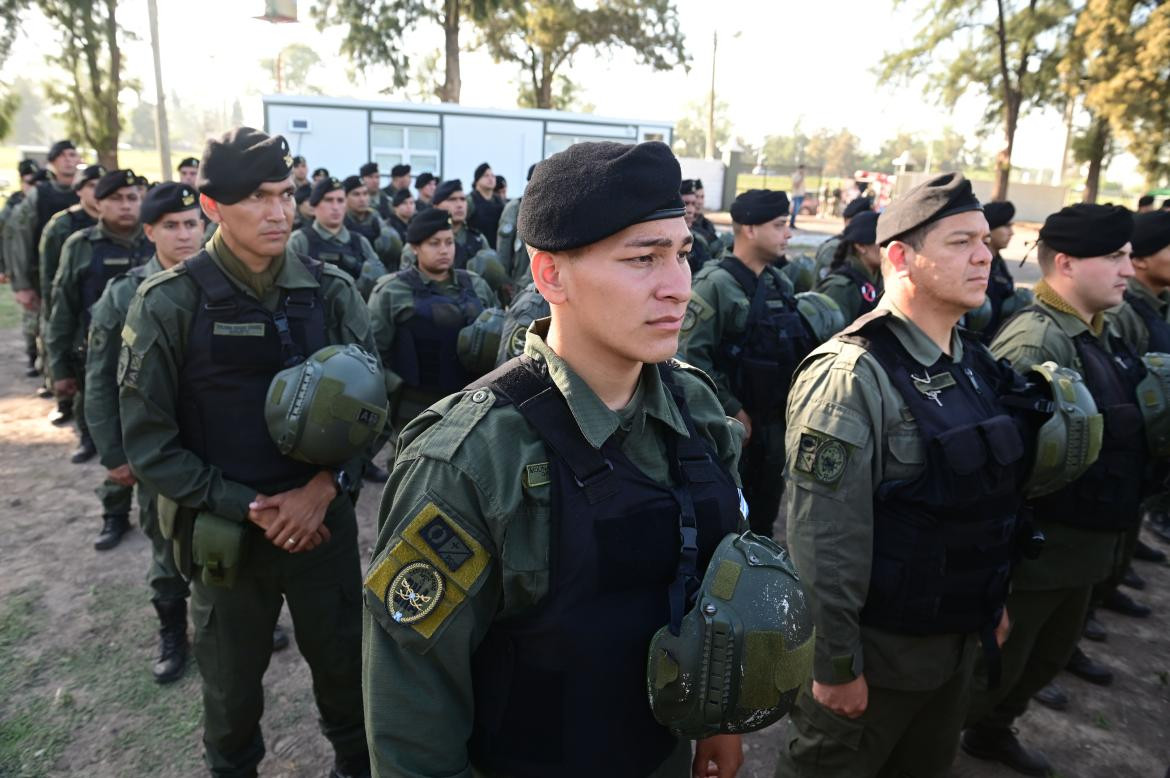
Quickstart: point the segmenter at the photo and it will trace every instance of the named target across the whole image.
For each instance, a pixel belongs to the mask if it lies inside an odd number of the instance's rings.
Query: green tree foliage
[[[1060,102],[1058,68],[1074,17],[1070,0],[997,0],[993,4],[982,0],[929,0],[918,17],[919,26],[913,45],[884,55],[879,73],[881,80],[924,78],[938,102],[953,108],[962,96],[981,93],[986,99],[985,122],[1002,127],[1004,145],[996,159],[996,175],[993,199],[1004,199],[1007,195],[1015,135],[1021,112]]]
[[[27,5],[29,0],[0,0],[0,65],[4,64],[8,57],[20,26],[20,15]],[[0,140],[6,138],[11,130],[13,119],[20,106],[20,96],[17,90],[0,81]]]
[[[706,122],[707,112],[706,101],[695,101],[688,104],[685,115],[676,122],[674,135],[673,148],[677,155],[690,157],[700,157],[704,154],[706,139]],[[728,147],[732,137],[731,124],[727,117],[729,108],[727,102],[716,99],[715,124],[716,156],[721,156],[724,149]]]
[[[497,6],[495,10],[479,17],[486,47],[495,61],[516,63],[521,69],[535,108],[553,108],[556,85],[577,54],[586,49],[610,49],[625,47],[632,51],[640,63],[660,71],[687,65],[688,59],[673,0],[598,0],[588,5],[569,0],[511,0]]]
[[[281,93],[286,92],[309,94],[321,94],[321,90],[310,83],[309,75],[312,68],[321,62],[321,58],[312,47],[299,43],[293,43],[283,48],[277,58],[264,59],[260,61],[261,67],[272,76],[277,92]]]

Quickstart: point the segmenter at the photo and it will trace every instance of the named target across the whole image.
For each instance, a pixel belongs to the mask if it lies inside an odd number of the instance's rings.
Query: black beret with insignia
[[[359,176],[352,175],[343,180],[343,187],[346,194],[348,194],[356,190],[365,187]]]
[[[853,218],[845,228],[842,237],[842,241],[865,245],[876,243],[876,230],[879,214],[873,211],[866,211]]]
[[[199,164],[199,159],[192,157],[186,157],[178,163],[177,169],[181,171],[184,167],[193,167],[198,168]]]
[[[308,201],[311,206],[315,207],[320,203],[324,196],[331,192],[344,189],[342,182],[335,177],[328,177],[320,180],[313,187]]]
[[[360,167],[359,174],[362,177],[379,173],[379,168],[377,162],[367,162]]]
[[[294,168],[295,167],[306,163],[305,157],[300,155],[294,155],[292,164]]]
[[[391,177],[398,177],[411,174],[411,166],[406,164],[397,164],[392,167],[391,172]]]
[[[141,210],[141,221],[145,224],[153,224],[167,214],[181,212],[199,207],[196,192],[191,186],[175,182],[165,182],[159,184],[150,190],[143,199]]]
[[[431,182],[439,180],[431,173],[429,172],[423,172],[417,176],[415,183],[416,189],[421,189]]]
[[[440,231],[453,229],[450,219],[450,215],[443,209],[431,208],[413,217],[408,225],[405,240],[408,244],[419,244],[428,239],[436,233]]]
[[[287,142],[282,136],[272,136],[250,127],[239,127],[228,132],[219,139],[209,139],[202,156],[197,182],[198,190],[217,202],[229,205],[237,203],[255,191],[264,183],[282,182],[291,176],[292,159]]]
[[[1170,245],[1170,211],[1163,210],[1134,215],[1134,229],[1132,237],[1133,257],[1147,257],[1155,255],[1165,248]]]
[[[122,188],[139,185],[139,178],[131,169],[116,169],[107,172],[99,179],[94,192],[95,198],[99,200],[107,198]]]
[[[995,229],[1007,225],[1013,221],[1015,214],[1015,206],[1009,201],[995,201],[983,204],[984,215],[988,221],[989,229]]]
[[[883,246],[913,230],[953,215],[983,209],[973,193],[971,183],[961,173],[951,172],[935,176],[913,188],[904,195],[893,202],[882,212],[878,222],[877,241]]]
[[[843,212],[843,218],[850,219],[863,212],[872,210],[873,202],[872,198],[864,197],[858,197],[848,203]]]
[[[529,245],[546,251],[564,251],[592,244],[639,223],[682,216],[686,212],[679,193],[681,178],[679,163],[667,145],[657,140],[633,145],[611,142],[589,142],[577,143],[539,163],[522,199],[517,227],[520,238]]]
[[[314,184],[306,183],[297,188],[294,193],[294,200],[298,206],[299,205],[307,201],[311,195]]]
[[[1088,258],[1108,255],[1120,249],[1131,240],[1134,230],[1133,213],[1121,206],[1078,203],[1048,216],[1039,233],[1039,241],[1055,251],[1074,257]]]
[[[789,199],[783,190],[751,189],[739,195],[733,202],[730,208],[730,214],[733,222],[742,225],[760,225],[789,214],[790,206]]]
[[[695,179],[682,179],[680,183],[680,194],[694,194],[696,190]]]
[[[75,177],[72,186],[73,191],[78,191],[87,183],[93,181],[97,181],[103,177],[106,172],[105,168],[99,165],[89,165],[79,172]]]
[[[475,168],[474,174],[473,181],[477,182],[490,168],[489,163],[483,162]]]
[[[311,177],[314,178],[320,176],[329,177],[329,171],[325,168],[321,167],[316,169],[312,172]]]
[[[392,199],[392,205],[396,206],[413,197],[409,189],[406,188],[396,191]]]
[[[76,150],[76,147],[71,140],[59,140],[50,146],[47,156],[47,161],[52,162],[66,150]]]
[[[448,198],[454,193],[458,191],[462,192],[462,184],[460,179],[450,179],[439,184],[432,197],[432,204],[437,205]]]
[[[35,161],[31,159],[22,159],[18,164],[18,172],[21,177],[25,176],[34,175],[39,169],[39,167]]]

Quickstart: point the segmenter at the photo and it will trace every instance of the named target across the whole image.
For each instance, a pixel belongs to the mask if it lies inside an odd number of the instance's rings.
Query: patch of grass
[[[1112,724],[1105,715],[1101,713],[1097,713],[1094,717],[1094,722],[1097,726],[1106,731],[1110,731],[1114,728]]]

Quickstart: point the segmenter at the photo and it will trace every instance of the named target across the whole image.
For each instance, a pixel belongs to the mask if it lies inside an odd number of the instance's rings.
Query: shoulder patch
[[[715,309],[698,293],[693,291],[681,325],[680,334],[685,335],[695,328],[700,321],[710,320],[715,314]]]
[[[835,486],[845,471],[853,447],[835,437],[807,429],[800,434],[798,449],[794,456],[793,467],[795,471],[808,475],[818,482],[830,486]]]
[[[353,287],[355,281],[349,274],[335,265],[329,262],[323,262],[322,279],[326,276],[330,276],[339,280],[343,280]]]
[[[138,287],[138,294],[145,295],[151,290],[175,278],[185,276],[187,271],[184,265],[181,263],[169,269],[153,275],[145,279]]]

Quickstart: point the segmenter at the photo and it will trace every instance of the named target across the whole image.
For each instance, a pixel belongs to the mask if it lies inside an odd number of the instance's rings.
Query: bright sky
[[[781,3],[771,0],[678,0],[679,17],[693,58],[689,71],[656,72],[636,65],[630,52],[607,54],[588,51],[577,58],[570,75],[582,88],[582,100],[594,105],[599,116],[677,120],[686,114],[688,104],[703,102],[710,82],[713,30],[719,30],[716,84],[718,100],[728,103],[734,133],[757,143],[767,134],[789,134],[798,120],[804,130],[849,128],[872,151],[885,139],[904,131],[933,139],[948,125],[973,138],[982,108],[973,95],[951,112],[924,101],[921,88],[879,84],[872,70],[884,51],[908,42],[916,0],[894,10],[892,1],[820,0],[810,3]],[[355,82],[348,79],[349,64],[336,53],[343,33],[338,27],[320,32],[307,13],[311,2],[300,0],[301,23],[276,25],[250,18],[263,12],[264,0],[159,0],[164,86],[189,102],[226,110],[240,97],[247,121],[261,123],[260,95],[272,90],[271,80],[258,64],[293,41],[314,46],[325,63],[312,74],[326,95],[392,100],[378,91],[390,81],[385,74],[371,73]],[[515,107],[517,68],[506,64],[497,65],[481,50],[462,53],[463,105],[506,108]],[[1059,115],[1043,114],[1024,118],[1016,140],[1015,161],[1023,167],[1057,168],[1066,135]],[[144,99],[153,100],[154,90],[145,0],[122,0],[118,8],[123,24],[141,38],[127,46],[127,71],[144,85]],[[44,77],[43,49],[54,36],[42,23],[29,23],[0,77]],[[444,44],[438,26],[412,34],[407,52],[416,63]],[[1110,173],[1126,177],[1132,162],[1121,159]],[[998,131],[984,145],[993,152],[1002,143]],[[465,48],[475,40],[470,29],[461,37]]]

